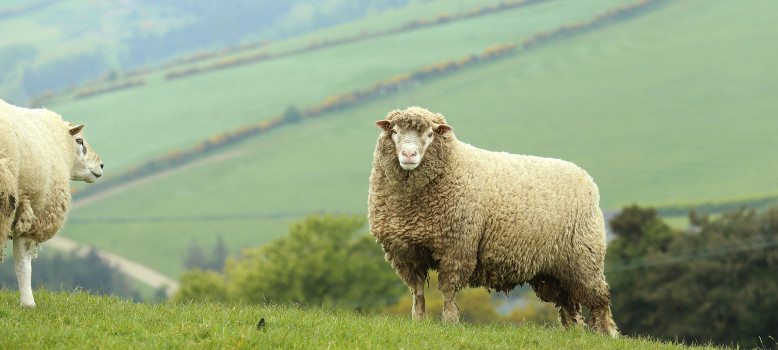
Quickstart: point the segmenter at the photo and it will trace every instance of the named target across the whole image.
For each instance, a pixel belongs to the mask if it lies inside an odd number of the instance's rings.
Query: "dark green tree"
[[[186,259],[184,263],[185,268],[189,270],[194,269],[208,269],[209,265],[208,259],[202,248],[200,247],[198,243],[193,240],[190,244],[188,250]]]
[[[652,210],[630,207],[614,220],[617,237],[609,246],[607,268],[613,303],[614,315],[622,332],[632,335],[647,334],[664,338],[729,345],[736,343],[746,347],[777,345],[769,337],[778,338],[778,277],[778,208],[761,214],[753,210],[742,209],[726,213],[715,219],[695,213],[695,230],[686,232],[673,230],[654,215]],[[766,343],[760,344],[759,336]]]
[[[219,236],[215,245],[213,249],[210,266],[208,267],[213,270],[221,272],[224,268],[225,262],[228,256],[228,252],[223,239],[222,236]]]
[[[283,114],[282,118],[285,123],[296,123],[302,120],[303,115],[302,114],[295,106],[290,106],[289,105]]]

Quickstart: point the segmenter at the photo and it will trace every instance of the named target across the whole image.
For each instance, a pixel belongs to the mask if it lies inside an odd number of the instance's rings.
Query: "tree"
[[[228,253],[227,249],[224,243],[222,236],[219,236],[213,250],[211,263],[209,267],[213,270],[218,271],[223,271],[226,259],[227,259]]]
[[[199,244],[193,240],[190,245],[188,250],[186,259],[184,265],[186,269],[208,269],[208,260],[205,254]]]
[[[187,301],[208,302],[219,302],[226,301],[227,297],[226,292],[226,287],[223,276],[217,272],[194,269],[186,272],[182,275],[180,287],[172,297],[170,301],[179,302]]]
[[[609,247],[607,265],[615,319],[621,331],[627,334],[648,334],[668,339],[680,339],[729,345],[736,342],[745,347],[761,346],[757,338],[775,337],[778,324],[778,280],[775,276],[778,269],[778,207],[759,215],[754,209],[743,209],[725,213],[715,219],[694,213],[696,228],[693,232],[674,231],[654,216],[645,214],[650,211],[634,207],[621,213],[629,217],[619,218],[617,222],[632,224],[617,226],[623,229]]]
[[[300,111],[294,106],[289,106],[285,111],[283,114],[282,118],[285,123],[296,123],[302,120],[302,115]]]
[[[365,218],[344,216],[313,216],[291,226],[288,236],[276,240],[258,248],[245,250],[240,256],[227,261],[225,272],[230,297],[251,303],[276,302],[290,302],[314,305],[325,305],[364,309],[392,303],[405,289],[388,264],[384,260],[380,247],[363,231]]]

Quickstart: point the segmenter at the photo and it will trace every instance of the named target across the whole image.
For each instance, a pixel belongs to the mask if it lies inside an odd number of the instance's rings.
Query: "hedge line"
[[[470,55],[459,59],[442,62],[421,68],[408,74],[399,75],[374,83],[369,87],[329,97],[317,104],[300,111],[291,106],[285,113],[248,125],[239,128],[214,135],[190,148],[182,150],[176,150],[146,162],[119,175],[107,178],[76,193],[76,198],[99,192],[110,187],[183,165],[212,153],[217,150],[244,140],[250,137],[265,133],[283,126],[299,122],[304,119],[318,117],[330,112],[360,104],[423,82],[452,73],[481,62],[491,61],[514,53],[516,49],[516,44],[503,44],[491,46],[478,55]]]
[[[92,88],[85,88],[80,90],[74,95],[74,99],[80,99],[93,96],[115,91],[131,88],[133,87],[145,85],[146,81],[143,79],[138,79],[134,80],[131,80],[100,87]]]
[[[282,126],[298,122],[306,118],[317,117],[333,111],[369,101],[384,95],[410,88],[424,81],[452,73],[481,62],[489,61],[517,53],[517,44],[502,44],[489,47],[480,54],[466,56],[459,59],[442,62],[424,67],[408,74],[398,75],[375,83],[369,87],[329,97],[317,104],[299,111],[292,106],[284,113],[256,123],[215,135],[189,149],[174,151],[133,168],[122,174],[109,178],[90,186],[76,194],[76,198],[101,191],[116,185],[188,163],[221,148],[234,144],[247,138],[270,131]],[[552,41],[567,38],[575,34],[581,34],[603,26],[633,17],[655,4],[667,0],[640,0],[634,3],[612,9],[589,20],[562,26],[552,31],[539,33],[522,42],[522,52]]]
[[[475,8],[469,11],[453,15],[443,13],[432,19],[418,19],[410,21],[396,28],[373,32],[362,32],[354,36],[317,41],[313,41],[303,47],[276,54],[258,53],[240,57],[228,58],[206,65],[198,67],[192,67],[167,73],[165,79],[175,79],[203,73],[261,61],[281,58],[332,47],[400,33],[470,18],[492,14],[544,2],[550,0],[510,0],[501,2],[495,5]]]

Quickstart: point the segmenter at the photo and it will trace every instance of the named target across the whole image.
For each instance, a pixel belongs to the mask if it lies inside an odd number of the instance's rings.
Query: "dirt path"
[[[100,257],[129,277],[142,282],[156,289],[165,288],[169,296],[179,288],[179,284],[177,280],[140,263],[110,252],[77,242],[62,235],[58,235],[44,243],[44,247],[48,247],[68,253],[73,252],[80,255],[84,255],[93,247]],[[78,208],[142,185],[187,170],[211,163],[227,160],[242,155],[244,150],[238,150],[224,153],[204,158],[186,165],[164,171],[119,185],[107,190],[80,199],[72,203],[71,209]]]

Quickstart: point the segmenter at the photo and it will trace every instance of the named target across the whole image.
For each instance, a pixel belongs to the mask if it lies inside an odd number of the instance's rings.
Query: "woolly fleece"
[[[66,122],[57,114],[45,109],[29,109],[17,107],[0,100],[0,247],[4,247],[8,238],[21,237],[28,237],[38,244],[54,236],[64,223],[71,202],[70,185],[71,172],[74,166],[73,154],[77,154],[76,146],[68,129],[73,125]],[[87,155],[93,161],[100,163],[99,156],[92,151]]]
[[[593,180],[584,170],[572,163],[556,159],[486,151],[458,141],[453,133],[436,136],[417,169],[407,171],[400,168],[390,131],[385,131],[379,136],[375,150],[368,199],[370,230],[385,252],[385,257],[414,294],[414,318],[424,317],[423,285],[429,269],[439,270],[440,290],[444,292],[444,319],[458,321],[458,311],[454,297],[458,291],[467,285],[508,292],[522,283],[529,283],[542,300],[555,303],[560,309],[560,321],[566,326],[583,324],[579,306],[584,303],[592,312],[591,328],[615,336],[617,331],[611,315],[608,286],[603,273],[606,248],[604,220],[599,205],[598,189]],[[435,124],[447,124],[443,116],[418,107],[402,110],[392,110],[385,119],[402,129],[422,132]]]

